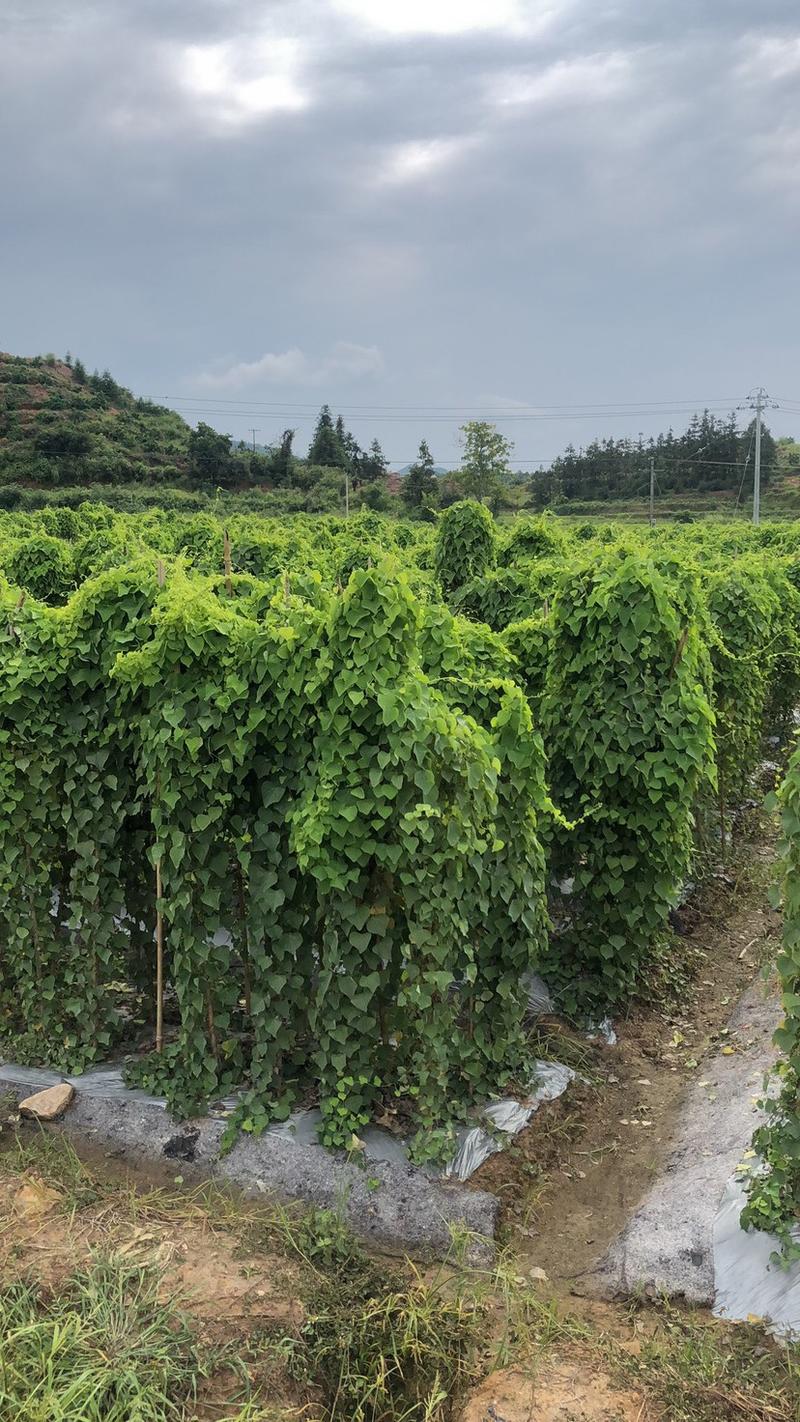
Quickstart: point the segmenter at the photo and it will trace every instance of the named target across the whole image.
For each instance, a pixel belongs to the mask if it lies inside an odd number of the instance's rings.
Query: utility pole
[[[250,431],[252,438],[252,445],[253,453],[257,452],[256,451],[255,438],[255,434],[260,431],[260,427],[251,427]]]
[[[760,525],[762,416],[765,408],[775,408],[775,402],[771,400],[763,387],[759,387],[749,396],[743,407],[755,410],[754,465],[753,506],[752,521],[754,525]]]
[[[654,468],[654,458],[651,456],[649,463],[650,471],[650,512],[649,519],[651,528],[655,522],[654,509],[655,477]]]
[[[760,522],[761,463],[761,450],[762,416],[764,391],[760,386],[756,394],[756,405],[755,452],[753,506],[753,524],[757,526]]]
[[[349,518],[349,470],[345,466],[345,514],[346,518]]]

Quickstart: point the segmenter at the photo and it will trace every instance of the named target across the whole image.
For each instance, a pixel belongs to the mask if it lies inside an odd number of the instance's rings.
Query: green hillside
[[[190,428],[176,412],[136,397],[118,384],[108,372],[88,374],[80,361],[68,362],[49,356],[22,357],[0,352],[0,483],[49,485],[89,482],[176,482],[186,476]]]

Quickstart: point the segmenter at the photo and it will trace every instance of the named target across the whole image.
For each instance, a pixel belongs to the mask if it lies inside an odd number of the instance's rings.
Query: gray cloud
[[[800,18],[793,2],[728,0],[619,0],[380,0],[199,0],[113,0],[78,6],[32,0],[6,10],[0,45],[0,113],[8,140],[0,153],[2,346],[25,351],[72,348],[144,393],[225,394],[298,408],[326,398],[335,406],[472,407],[491,398],[521,457],[550,457],[569,439],[634,427],[629,419],[534,421],[511,415],[519,403],[572,404],[734,397],[759,382],[796,397],[793,335],[800,143]],[[440,459],[455,459],[457,420],[386,409],[352,422],[362,436],[378,432],[391,457],[404,462],[425,434]],[[241,434],[248,417],[213,414],[213,422]]]

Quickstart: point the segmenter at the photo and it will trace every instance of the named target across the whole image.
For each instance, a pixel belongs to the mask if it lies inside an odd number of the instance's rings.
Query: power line
[[[575,412],[569,415],[544,413],[540,414],[495,414],[494,419],[502,423],[568,422],[574,420],[617,420],[639,418],[648,415],[662,415],[668,412],[653,408],[648,410],[622,410],[598,412]],[[373,424],[425,424],[458,425],[464,417],[456,415],[385,415],[372,413],[357,418],[368,419]],[[229,420],[249,419],[255,415],[263,417],[266,412],[262,409],[249,409],[235,410],[204,407],[200,408],[185,405],[176,408],[176,412],[186,416],[223,417]],[[268,412],[276,419],[291,420],[300,424],[313,424],[318,417],[290,408]],[[698,412],[695,406],[688,406],[682,409],[671,408],[669,414],[693,415]],[[728,410],[728,405],[713,406],[705,405],[706,410]],[[490,412],[475,410],[471,412],[474,418],[486,416]]]
[[[635,402],[619,401],[607,402],[586,401],[569,404],[526,403],[520,402],[512,406],[491,406],[486,402],[467,404],[441,404],[435,405],[382,403],[341,405],[342,413],[362,410],[421,411],[443,411],[468,412],[473,409],[490,410],[499,415],[511,413],[515,410],[534,411],[616,410],[690,405],[693,409],[715,406],[728,406],[740,400],[740,396],[699,399],[684,398],[665,401],[652,400]],[[163,399],[209,405],[232,404],[281,409],[289,405],[293,408],[318,411],[320,407],[316,403],[287,401],[268,402],[241,398],[235,399],[218,396],[201,397],[185,394],[142,397],[150,400]]]

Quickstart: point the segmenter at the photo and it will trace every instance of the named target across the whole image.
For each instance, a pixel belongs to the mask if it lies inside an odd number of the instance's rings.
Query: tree
[[[321,410],[307,456],[309,463],[323,467],[338,468],[345,468],[347,464],[346,452],[341,438],[334,424],[329,406],[325,403]]]
[[[270,454],[270,473],[273,480],[277,485],[290,484],[294,465],[294,458],[292,450],[293,441],[296,431],[292,429],[285,429],[282,435],[279,444],[273,448]]]
[[[359,471],[361,480],[370,482],[385,479],[388,471],[386,460],[378,439],[373,439],[368,452],[362,455],[360,462]]]
[[[417,459],[408,472],[402,486],[401,496],[407,508],[416,510],[434,500],[438,492],[437,479],[434,469],[434,461],[426,441],[422,440],[420,444]]]
[[[220,483],[231,477],[234,469],[234,461],[231,450],[232,442],[230,435],[222,434],[203,422],[199,422],[195,430],[190,431],[188,443],[189,464],[191,475],[203,481]]]
[[[504,486],[509,484],[512,476],[509,461],[513,443],[499,433],[495,425],[481,421],[470,421],[461,427],[463,454],[459,480],[465,494],[484,502],[496,498]]]
[[[388,491],[385,480],[375,480],[360,486],[358,497],[360,507],[382,512],[389,512],[392,507],[392,498]]]
[[[780,472],[786,474],[797,474],[800,469],[800,442],[796,441],[793,436],[784,436],[776,440],[776,452],[777,466]]]

